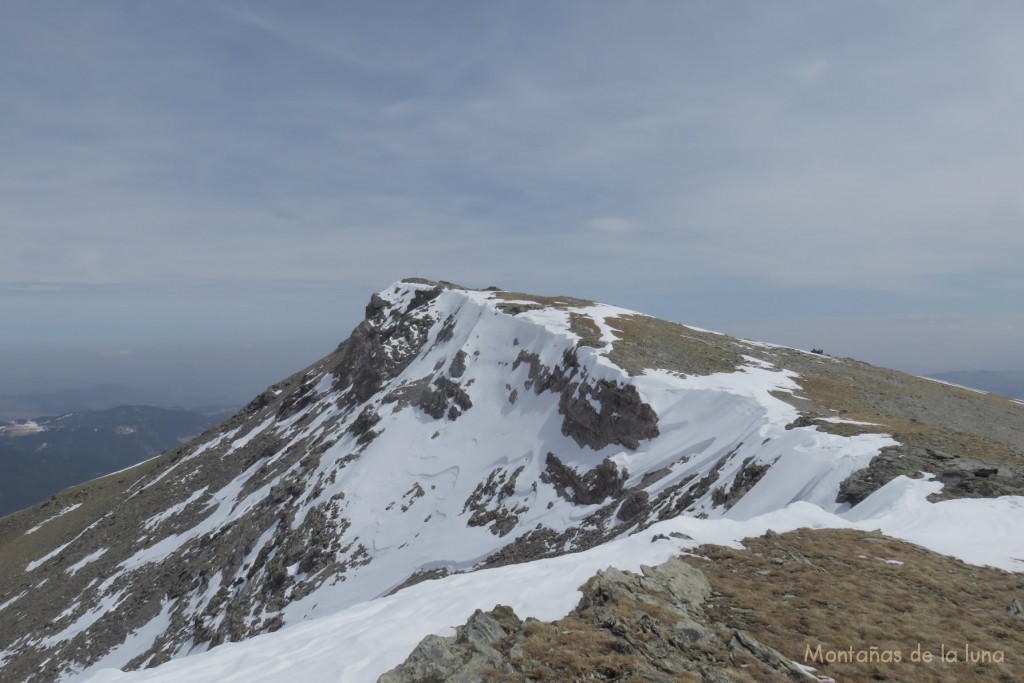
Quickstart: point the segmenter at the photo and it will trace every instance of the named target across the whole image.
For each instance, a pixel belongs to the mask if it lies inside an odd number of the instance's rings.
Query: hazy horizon
[[[171,3],[7,4],[0,13],[0,227],[0,387],[124,377],[175,392],[252,393],[325,354],[357,324],[370,293],[408,275],[543,293],[573,294],[748,338],[825,351],[920,374],[969,369],[1024,370],[1024,198],[1024,135],[1021,131],[1024,4],[943,2],[780,3],[448,2],[314,3],[298,8],[257,0]]]
[[[164,405],[223,405],[244,403],[271,384],[299,371],[333,350],[359,322],[369,293],[363,298],[338,301],[339,317],[302,335],[300,329],[283,330],[275,336],[265,332],[252,339],[197,339],[186,336],[164,340],[144,337],[101,342],[96,340],[0,345],[0,396],[93,388],[105,384],[119,384],[155,395],[152,402]],[[877,319],[850,317],[815,322],[764,318],[738,322],[707,316],[700,320],[676,321],[751,339],[806,349],[821,348],[830,355],[852,357],[874,364],[921,375],[960,371],[1024,371],[1024,364],[1014,348],[1005,348],[1003,356],[992,339],[985,339],[986,329],[928,317]],[[914,347],[930,328],[941,343],[923,349]],[[987,349],[988,365],[976,366],[978,349]],[[588,297],[588,292],[567,291],[560,293]],[[653,315],[651,308],[630,306]],[[885,340],[876,339],[880,330],[885,332]]]

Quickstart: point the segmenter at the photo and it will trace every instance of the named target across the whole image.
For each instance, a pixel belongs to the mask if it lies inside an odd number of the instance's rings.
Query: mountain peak
[[[147,667],[347,609],[429,579],[558,556],[628,537],[672,518],[747,520],[795,505],[811,506],[837,519],[860,518],[895,504],[895,493],[879,491],[898,476],[942,471],[931,480],[919,479],[913,494],[939,498],[993,496],[1024,491],[1019,459],[1024,441],[1020,404],[852,361],[735,338],[583,299],[461,287],[447,282],[407,278],[371,296],[365,318],[331,354],[264,391],[222,426],[143,464],[63,492],[47,503],[0,520],[0,647],[4,680],[51,680],[100,667]]]

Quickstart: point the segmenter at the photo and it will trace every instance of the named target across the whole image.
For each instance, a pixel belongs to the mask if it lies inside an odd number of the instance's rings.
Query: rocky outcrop
[[[609,444],[620,445],[633,450],[639,447],[640,440],[658,437],[657,416],[653,409],[641,399],[635,387],[605,380],[601,380],[592,385],[581,384],[576,393],[562,392],[559,404],[560,411],[564,416],[562,433],[574,439],[577,444],[599,450]],[[599,405],[600,409],[594,408],[593,401]]]
[[[994,464],[989,460],[965,456],[963,450],[954,446],[950,452],[916,445],[912,441],[883,449],[866,468],[856,471],[840,485],[837,502],[855,505],[893,478],[903,475],[918,479],[925,471],[943,485],[943,489],[929,498],[934,501],[955,498],[975,498],[1024,495],[1024,463],[1004,462]]]
[[[624,470],[620,472],[614,462],[607,458],[595,468],[582,474],[566,465],[553,454],[549,452],[545,459],[546,468],[541,477],[542,481],[553,485],[560,496],[578,505],[590,505],[602,503],[609,498],[618,497],[623,491],[624,485],[629,473]]]
[[[526,506],[505,503],[516,491],[517,479],[524,469],[524,465],[509,473],[504,467],[493,470],[485,481],[480,482],[464,504],[462,512],[472,512],[467,524],[472,527],[479,526],[489,526],[491,532],[498,536],[505,536],[514,528],[519,519],[519,515],[528,510]]]
[[[599,450],[609,445],[618,445],[634,450],[639,447],[640,441],[657,437],[659,433],[657,415],[651,406],[644,402],[634,386],[606,380],[589,381],[587,371],[581,367],[575,352],[567,349],[560,364],[552,368],[543,365],[537,355],[526,351],[521,351],[513,365],[514,369],[525,363],[529,368],[526,386],[537,394],[547,391],[559,393],[559,412],[563,416],[562,433],[572,438],[579,446]]]
[[[520,619],[510,607],[498,605],[486,613],[478,609],[452,637],[427,636],[401,665],[379,677],[379,683],[514,681],[622,681],[631,680],[669,683],[681,680],[715,681],[784,680],[804,675],[791,661],[746,632],[710,622],[702,608],[712,588],[700,570],[677,558],[656,567],[642,567],[640,575],[609,568],[590,579],[581,589],[583,596],[571,614],[553,623]]]
[[[445,377],[440,377],[434,380],[432,387],[428,388],[421,393],[416,405],[433,418],[440,419],[446,417],[451,420],[457,419],[462,413],[472,407],[472,402],[469,396],[459,384]]]

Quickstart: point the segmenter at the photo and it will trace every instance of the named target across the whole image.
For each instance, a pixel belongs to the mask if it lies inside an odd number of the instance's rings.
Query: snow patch
[[[39,523],[25,532],[25,536],[33,533],[40,529],[45,524],[71,512],[82,506],[82,503],[76,503],[64,508],[56,514]]]
[[[56,556],[73,543],[78,537],[56,548],[39,559],[29,562],[26,566],[26,572],[31,572],[52,558]]]
[[[77,571],[86,565],[98,559],[107,552],[108,548],[102,548],[92,553],[91,553],[66,569],[65,572],[73,576]]]

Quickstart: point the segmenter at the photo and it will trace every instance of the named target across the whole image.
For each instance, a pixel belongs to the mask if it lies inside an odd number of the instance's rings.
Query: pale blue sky
[[[110,358],[152,355],[155,344],[177,343],[201,367],[204,344],[275,348],[294,339],[295,357],[267,356],[267,373],[297,369],[348,335],[370,293],[406,275],[596,298],[680,321],[923,372],[969,368],[1024,369],[1024,71],[1024,5],[1017,2],[238,2],[99,2],[4,3],[0,11],[0,316],[0,382],[55,368],[15,354],[73,344]]]

